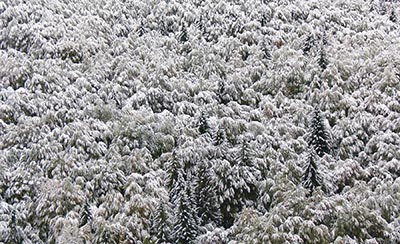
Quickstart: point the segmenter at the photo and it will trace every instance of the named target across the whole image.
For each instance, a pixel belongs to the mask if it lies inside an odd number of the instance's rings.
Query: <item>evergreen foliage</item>
[[[200,134],[204,134],[209,133],[209,130],[210,128],[208,124],[207,118],[204,112],[201,112],[199,120],[198,131],[199,129]]]
[[[310,128],[311,130],[310,137],[309,135],[308,142],[309,146],[313,148],[318,156],[321,157],[325,154],[330,154],[329,134],[325,127],[321,113],[321,111],[317,109],[315,109],[313,115]]]
[[[83,226],[87,224],[92,220],[92,216],[89,202],[87,201],[86,200],[81,211],[80,218],[80,226]]]
[[[327,68],[328,64],[328,61],[326,53],[324,46],[321,46],[319,50],[318,57],[318,63],[320,67],[322,70],[323,71]]]
[[[197,212],[201,226],[205,225],[209,223],[220,224],[221,216],[218,203],[218,196],[215,194],[217,189],[214,184],[212,177],[212,173],[209,168],[207,164],[201,162],[196,171],[195,190],[195,201],[197,208]]]
[[[400,170],[399,35],[399,1],[360,0],[306,1],[271,0],[225,1],[173,0],[98,1],[36,0],[26,1],[0,0],[0,243],[69,243],[156,243],[154,215],[168,223],[158,238],[177,243],[399,243]],[[320,108],[310,123],[304,115],[312,110],[310,103]]]
[[[193,203],[192,195],[191,193],[190,186],[187,182],[182,189],[179,194],[179,198],[177,199],[176,218],[173,229],[174,243],[183,244],[188,244],[193,243],[197,235],[199,230],[198,226],[196,209]]]
[[[226,105],[229,101],[229,95],[226,88],[226,84],[223,80],[219,80],[218,83],[218,88],[217,93],[218,101],[220,104],[224,104]]]
[[[318,171],[318,168],[315,155],[314,154],[312,150],[309,154],[305,167],[305,169],[302,178],[302,183],[305,188],[309,190],[309,195],[311,195],[315,189],[316,188],[322,186],[322,180],[321,176]]]
[[[167,203],[160,203],[157,209],[153,220],[152,231],[153,235],[154,235],[156,240],[155,243],[158,244],[163,244],[170,243],[171,237],[171,217],[169,213],[169,208],[166,207]]]

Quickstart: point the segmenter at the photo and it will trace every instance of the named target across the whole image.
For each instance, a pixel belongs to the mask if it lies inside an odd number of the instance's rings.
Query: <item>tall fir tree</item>
[[[222,80],[221,79],[218,83],[218,88],[217,93],[218,101],[220,104],[224,104],[226,105],[229,101],[229,96],[226,89],[226,85],[224,81]]]
[[[166,165],[167,176],[167,180],[166,184],[169,191],[169,198],[171,202],[174,202],[177,196],[176,187],[177,182],[179,177],[179,173],[182,169],[181,163],[179,161],[175,151],[174,151],[171,158],[167,164]]]
[[[204,163],[200,163],[197,170],[197,174],[195,180],[195,198],[197,207],[197,211],[199,219],[199,224],[204,225],[212,222],[216,224],[220,223],[221,216],[217,196],[215,193],[216,191],[216,187],[213,183],[212,176],[208,166]]]
[[[89,204],[87,200],[82,208],[80,215],[80,226],[83,226],[90,222],[92,218],[92,216]]]
[[[163,244],[170,243],[171,239],[171,226],[172,226],[169,212],[170,208],[168,207],[168,203],[165,203],[161,202],[158,207],[156,211],[153,219],[153,223],[151,227],[151,230],[152,234],[155,238],[155,243],[158,244]]]
[[[241,166],[247,166],[251,167],[253,166],[252,164],[250,148],[249,147],[249,142],[244,138],[243,138],[241,143],[238,155],[236,157],[236,162]]]
[[[313,147],[317,155],[321,157],[326,154],[329,154],[331,150],[330,151],[329,138],[329,134],[325,127],[324,123],[323,122],[323,118],[319,109],[315,109],[313,118],[311,122],[311,132],[308,141],[309,146]]]
[[[214,139],[213,137],[213,142],[214,146],[218,146],[222,145],[225,141],[225,133],[224,129],[220,126],[219,126],[216,131],[215,134]]]
[[[200,133],[200,134],[204,134],[208,133],[210,128],[208,123],[207,118],[204,112],[201,112],[201,113],[198,124],[200,125],[198,125],[198,129]]]
[[[23,242],[23,234],[20,228],[17,223],[16,212],[17,211],[13,210],[11,212],[11,219],[9,225],[10,232],[8,236],[6,243],[13,244],[18,244]],[[0,239],[1,241],[1,237]]]
[[[219,158],[226,159],[227,144],[226,143],[226,136],[225,131],[221,125],[220,125],[216,131],[213,137],[213,143],[214,147],[213,158]]]
[[[318,171],[318,169],[314,153],[314,152],[311,148],[307,161],[303,175],[302,179],[302,183],[305,188],[309,190],[309,194],[310,196],[316,187],[322,186],[322,179]]]
[[[184,43],[188,41],[189,39],[188,40],[188,35],[186,27],[182,27],[182,29],[179,35],[179,41],[182,43]]]
[[[325,49],[324,46],[321,46],[318,54],[319,55],[318,58],[318,63],[320,67],[322,70],[323,71],[327,68],[328,64],[328,62]]]
[[[191,187],[187,181],[186,181],[184,185],[183,189],[180,190],[178,199],[177,200],[177,205],[175,217],[176,217],[173,230],[174,243],[181,244],[188,244],[192,243],[198,234],[198,222],[197,218],[196,207],[192,204],[194,203],[193,196],[191,192]]]
[[[314,47],[315,43],[314,37],[311,35],[309,35],[306,39],[303,45],[303,52],[304,54],[308,54],[310,50]]]
[[[238,166],[238,173],[239,177],[238,181],[245,183],[243,184],[236,184],[238,187],[237,192],[238,190],[238,197],[240,197],[243,204],[249,201],[255,201],[258,195],[256,183],[259,177],[260,173],[258,169],[254,165],[252,153],[250,148],[248,139],[243,138],[237,155],[234,163]]]

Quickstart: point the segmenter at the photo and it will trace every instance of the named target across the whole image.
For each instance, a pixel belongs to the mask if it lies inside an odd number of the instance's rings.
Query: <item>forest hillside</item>
[[[400,5],[399,1],[365,0],[231,0],[1,0],[0,5],[0,244],[101,244],[161,244],[318,243],[400,243]]]

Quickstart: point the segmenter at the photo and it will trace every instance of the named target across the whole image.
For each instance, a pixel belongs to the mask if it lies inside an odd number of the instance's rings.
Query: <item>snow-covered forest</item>
[[[231,0],[1,0],[0,5],[0,244],[73,244],[94,243],[153,244],[326,243],[400,243],[400,3],[396,1],[370,0]]]

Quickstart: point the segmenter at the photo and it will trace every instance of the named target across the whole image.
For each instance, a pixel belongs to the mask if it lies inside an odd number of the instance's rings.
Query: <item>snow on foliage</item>
[[[398,243],[400,238],[400,185],[400,62],[399,3],[395,1],[354,1],[256,0],[244,1],[156,0],[98,1],[37,0],[25,1],[6,0],[0,2],[0,243],[313,243]]]

